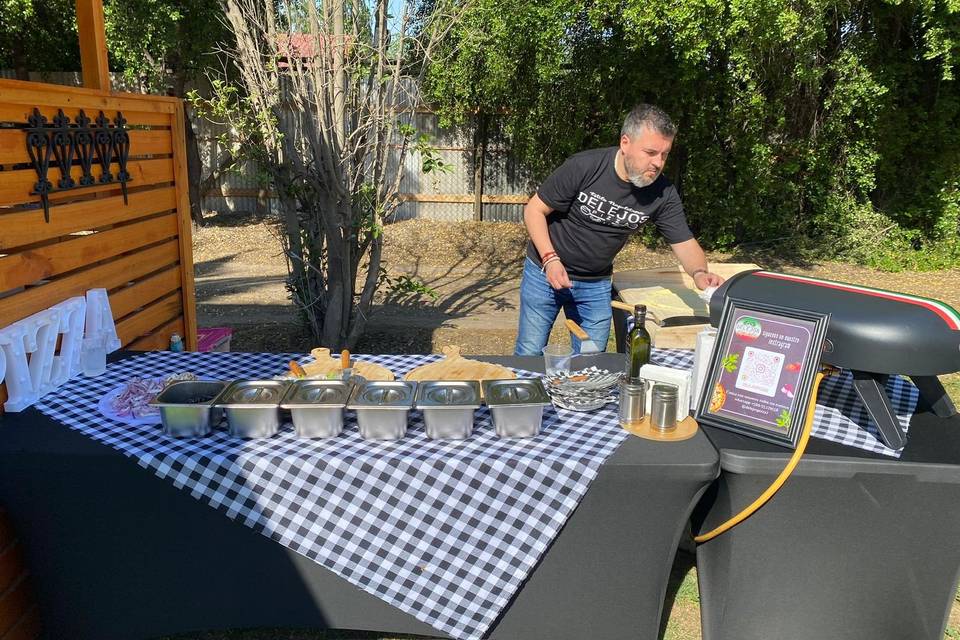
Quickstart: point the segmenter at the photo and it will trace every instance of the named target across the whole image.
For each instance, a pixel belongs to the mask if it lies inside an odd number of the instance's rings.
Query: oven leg
[[[950,418],[957,414],[957,410],[954,405],[939,379],[935,376],[911,376],[911,379],[918,389],[921,396],[929,405],[932,411],[937,417],[944,418]]]
[[[882,439],[887,446],[896,450],[902,448],[905,443],[905,433],[901,427],[884,387],[888,375],[852,370],[854,388],[865,406],[870,416],[878,428]]]

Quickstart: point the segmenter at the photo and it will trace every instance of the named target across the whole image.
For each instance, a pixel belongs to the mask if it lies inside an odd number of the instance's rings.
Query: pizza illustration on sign
[[[717,383],[714,388],[711,398],[710,406],[709,408],[710,412],[717,412],[723,407],[726,401],[727,395],[726,389],[724,387],[721,383]]]

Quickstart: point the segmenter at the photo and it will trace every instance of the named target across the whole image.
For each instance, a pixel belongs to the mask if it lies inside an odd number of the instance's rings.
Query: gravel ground
[[[519,277],[526,237],[522,226],[510,223],[445,222],[412,220],[387,226],[384,262],[393,273],[411,273],[420,270],[430,273],[442,272],[475,274],[475,281],[488,270]],[[211,225],[194,230],[194,258],[198,276],[210,275],[226,268],[254,277],[286,275],[286,268],[274,225],[261,221],[237,222],[230,224]],[[865,267],[835,262],[811,264],[786,263],[772,264],[769,256],[742,252],[735,256],[719,253],[709,255],[711,261],[756,262],[766,267],[937,298],[960,309],[960,269],[932,272],[908,272],[888,273]],[[638,243],[630,243],[616,260],[616,269],[636,269],[676,264],[669,249],[651,250]],[[286,302],[285,298],[263,302]]]

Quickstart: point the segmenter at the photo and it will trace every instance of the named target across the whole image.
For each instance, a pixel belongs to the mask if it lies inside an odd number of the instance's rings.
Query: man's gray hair
[[[632,139],[640,134],[644,126],[645,126],[665,137],[674,138],[677,132],[677,127],[666,113],[658,107],[648,104],[639,104],[632,109],[625,118],[621,131],[621,135],[626,135]]]

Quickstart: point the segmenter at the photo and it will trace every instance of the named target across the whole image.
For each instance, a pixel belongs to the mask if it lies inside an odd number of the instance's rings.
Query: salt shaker
[[[670,385],[658,384],[653,387],[651,402],[651,423],[654,428],[662,432],[666,432],[671,431],[676,428],[677,416],[678,389]]]
[[[621,426],[629,426],[639,422],[646,416],[646,384],[644,379],[625,377],[620,384],[619,395],[619,422]]]

